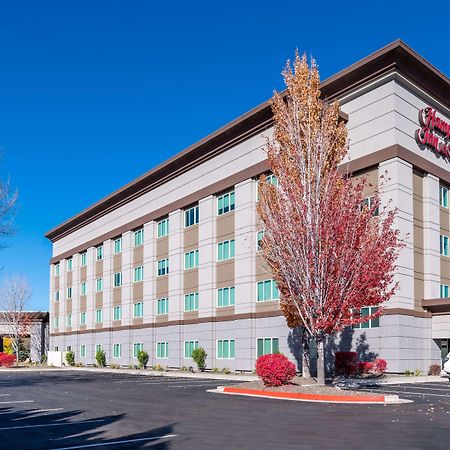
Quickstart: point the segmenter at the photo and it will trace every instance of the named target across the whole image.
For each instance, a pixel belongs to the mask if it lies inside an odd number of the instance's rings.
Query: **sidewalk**
[[[336,385],[350,387],[367,386],[386,385],[407,384],[430,383],[449,383],[449,377],[433,376],[428,376],[424,375],[420,376],[410,376],[391,374],[393,375],[387,374],[386,376],[381,378],[363,379],[355,378],[343,379],[335,382]]]
[[[24,373],[31,372],[58,371],[76,371],[100,373],[105,373],[133,375],[160,377],[189,378],[225,380],[238,381],[254,381],[258,380],[258,376],[251,374],[227,374],[211,372],[195,372],[172,370],[174,371],[156,371],[148,369],[112,369],[107,367],[103,368],[91,367],[70,367],[66,366],[62,367],[38,367],[8,368],[0,368],[0,372],[20,372]]]

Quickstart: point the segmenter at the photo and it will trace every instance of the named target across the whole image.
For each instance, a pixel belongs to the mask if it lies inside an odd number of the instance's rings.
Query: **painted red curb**
[[[224,387],[223,391],[228,393],[243,394],[255,395],[276,398],[295,399],[315,401],[334,402],[357,403],[385,403],[385,396],[380,395],[378,396],[361,396],[329,395],[315,394],[299,393],[279,392],[275,392],[259,390],[228,387]]]

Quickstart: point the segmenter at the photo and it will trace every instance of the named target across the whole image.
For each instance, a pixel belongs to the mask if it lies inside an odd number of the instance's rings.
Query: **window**
[[[101,292],[103,289],[103,282],[102,278],[98,278],[97,280],[96,278],[96,290],[97,292]]]
[[[73,260],[74,259],[70,258],[68,259],[67,260],[67,271],[72,271],[73,265]]]
[[[82,253],[81,254],[81,266],[86,266],[87,264],[87,254],[88,253],[84,252]]]
[[[218,197],[218,215],[221,215],[229,212],[234,210],[235,208],[235,191],[228,193],[222,195]]]
[[[373,207],[374,197],[375,196],[371,196],[364,199],[363,204],[365,207],[366,205],[368,209],[371,209]],[[374,216],[378,216],[379,214],[379,207],[378,207],[374,210],[373,215]]]
[[[279,299],[279,291],[275,280],[265,280],[257,283],[257,302],[264,301],[275,300]]]
[[[134,268],[133,282],[139,282],[143,280],[143,266],[139,266]]]
[[[440,186],[440,206],[447,208],[448,208],[448,188],[444,186]]]
[[[54,346],[54,351],[59,351],[59,346]]]
[[[186,210],[185,211],[185,227],[188,227],[199,223],[199,206],[195,206]]]
[[[276,187],[278,187],[278,178],[273,174],[269,174],[267,175],[266,176],[266,181]],[[259,194],[261,178],[257,181],[257,200],[259,203]]]
[[[55,317],[54,320],[54,328],[59,328],[59,317]]]
[[[233,287],[224,287],[226,288],[222,288],[218,289],[218,301],[217,305],[220,307],[227,306],[231,306],[235,304],[235,288]]]
[[[67,314],[66,321],[66,325],[67,327],[71,327],[72,325],[72,316],[70,313],[68,316]]]
[[[96,353],[103,351],[103,346],[100,344],[96,344]]]
[[[264,237],[264,230],[261,230],[257,232],[257,251],[260,251],[261,249],[261,244],[262,240]]]
[[[168,274],[169,272],[169,260],[167,259],[162,259],[157,262],[157,276],[163,276]]]
[[[157,342],[156,347],[156,357],[159,358],[168,358],[168,342]]]
[[[60,264],[59,262],[54,265],[54,272],[55,276],[59,276],[60,274]]]
[[[133,306],[133,317],[135,318],[139,318],[143,317],[143,303],[141,302],[137,303],[136,302]]]
[[[258,338],[257,341],[257,358],[258,358],[263,355],[268,354],[278,353],[279,351],[279,339],[277,338]]]
[[[218,340],[217,343],[217,359],[231,359],[235,358],[235,343],[234,339],[230,340]]]
[[[82,282],[81,285],[81,295],[86,295],[87,293],[87,284],[86,282]]]
[[[168,314],[169,310],[169,299],[167,298],[162,298],[157,300],[157,310],[156,314],[159,315],[163,315]]]
[[[198,310],[199,306],[198,305],[198,293],[191,293],[184,296],[184,311],[191,311]]]
[[[379,317],[367,321],[359,324],[353,325],[353,328],[356,329],[363,328],[361,329],[373,328],[377,328],[380,326],[379,321]],[[364,307],[359,310],[354,310],[354,314],[358,315],[359,312],[361,318],[366,317],[371,315],[375,313],[378,309],[378,307]]]
[[[169,234],[169,218],[165,218],[165,219],[159,221],[157,225],[157,236],[158,238],[163,237]]]
[[[55,292],[55,301],[58,302],[59,302],[60,298],[60,292],[61,291],[57,290]]]
[[[184,357],[185,359],[192,358],[192,354],[194,350],[199,348],[198,343],[198,341],[185,341],[184,344]]]
[[[445,235],[441,235],[440,238],[440,254],[444,256],[449,256],[449,237]]]
[[[121,344],[114,344],[113,347],[113,358],[120,358],[121,356]]]
[[[70,299],[72,298],[72,288],[70,285],[67,289],[67,298]]]
[[[98,261],[103,259],[103,245],[96,247],[96,260]]]
[[[114,287],[120,287],[122,284],[122,273],[120,272],[114,274]]]
[[[115,254],[123,252],[122,251],[122,239],[121,237],[114,240],[114,252]]]
[[[67,346],[66,347],[66,351],[69,351],[67,352],[72,351],[72,347],[69,345]]]
[[[113,320],[116,321],[121,320],[121,306],[115,306],[113,309]]]
[[[143,343],[134,343],[133,346],[133,357],[136,358],[138,357],[139,352],[143,351]]]
[[[185,261],[184,266],[185,270],[190,269],[197,267],[198,267],[199,263],[199,250],[194,250],[196,251],[192,251],[185,253]]]
[[[86,345],[80,345],[80,358],[85,358],[86,356]]]
[[[134,232],[134,245],[135,247],[140,246],[143,244],[144,238],[144,232],[143,228],[142,228],[135,231]]]
[[[80,325],[86,325],[86,312],[81,312],[80,315]]]
[[[443,298],[448,298],[449,296],[449,285],[440,284],[440,297]]]
[[[97,311],[96,309],[96,323],[100,323],[104,320],[103,319],[102,309],[98,309]]]
[[[220,261],[230,259],[234,257],[235,255],[235,243],[234,238],[233,240],[229,240],[222,242],[218,244],[218,257],[217,255],[218,261]]]

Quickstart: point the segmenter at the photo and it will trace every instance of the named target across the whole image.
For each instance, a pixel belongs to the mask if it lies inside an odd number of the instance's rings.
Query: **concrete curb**
[[[335,382],[334,385],[341,387],[349,387],[353,388],[362,387],[367,387],[384,386],[402,384],[437,383],[448,383],[449,381],[448,377],[434,376],[404,377],[397,376],[399,377],[390,377],[374,379],[345,379]]]
[[[412,403],[412,401],[401,399],[396,395],[357,396],[343,395],[332,395],[282,392],[274,392],[250,389],[243,389],[224,386],[220,386],[216,389],[208,390],[210,392],[220,393],[230,395],[238,395],[252,397],[267,398],[281,400],[302,401],[320,403],[353,404],[375,404],[380,405],[393,404]]]

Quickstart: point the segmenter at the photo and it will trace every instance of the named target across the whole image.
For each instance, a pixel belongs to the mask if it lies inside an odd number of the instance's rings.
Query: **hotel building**
[[[173,367],[192,366],[191,352],[197,345],[206,349],[208,367],[251,371],[258,355],[278,350],[296,360],[295,333],[291,333],[279,308],[277,288],[258,250],[258,239],[261,229],[256,212],[258,177],[270,171],[264,148],[266,136],[271,136],[273,124],[271,109],[266,102],[193,145],[45,234],[53,243],[50,273],[51,350],[74,350],[77,360],[85,364],[94,364],[96,349],[103,348],[108,364],[135,365],[137,352],[142,348],[150,354],[149,364]],[[398,40],[322,82],[321,88],[324,98],[340,100],[342,120],[347,121],[350,143],[349,170],[356,175],[366,174],[375,190],[381,175],[388,174],[382,196],[382,203],[389,201],[399,210],[396,225],[407,242],[399,257],[395,277],[401,287],[386,306],[386,314],[334,339],[333,348],[373,354],[386,359],[391,372],[418,369],[424,371],[448,351],[450,340],[450,217],[448,189],[450,185],[450,80],[402,42]]]

